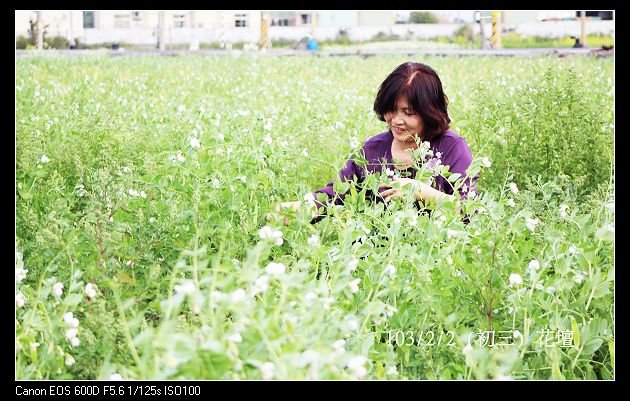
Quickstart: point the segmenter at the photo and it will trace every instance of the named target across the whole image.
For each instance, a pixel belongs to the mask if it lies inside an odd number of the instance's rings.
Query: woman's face
[[[401,96],[397,99],[396,110],[391,112],[385,113],[384,117],[395,139],[402,142],[415,142],[414,138],[420,134],[423,126],[422,117],[410,109],[404,96]]]

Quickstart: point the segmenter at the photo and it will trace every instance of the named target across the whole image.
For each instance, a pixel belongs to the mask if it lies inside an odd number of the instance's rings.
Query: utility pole
[[[36,11],[36,36],[35,34],[36,42],[36,46],[37,50],[42,50],[43,48],[43,25],[41,15],[41,11]]]
[[[165,49],[165,34],[164,36],[165,20],[164,11],[158,11],[158,50],[160,51],[164,51]]]
[[[501,35],[502,31],[501,18],[502,16],[500,11],[492,11],[492,24],[491,47],[494,49],[501,49],[502,47]]]
[[[69,45],[72,46],[74,45],[72,26],[73,25],[72,16],[73,12],[72,11],[68,11],[68,24],[67,37]]]
[[[480,31],[481,49],[486,49],[488,48],[488,44],[485,36],[484,25],[484,20],[486,19],[490,19],[493,17],[490,15],[485,11],[480,11],[478,10],[474,12],[474,17],[477,22],[479,22],[480,26]]]
[[[586,14],[585,16],[586,11],[582,10],[581,12],[580,10],[580,43],[582,47],[586,47],[586,25],[585,27],[586,21]]]
[[[268,31],[270,23],[270,15],[267,13],[261,11],[260,30],[261,28],[260,46],[261,50],[264,49],[271,49],[271,42]]]

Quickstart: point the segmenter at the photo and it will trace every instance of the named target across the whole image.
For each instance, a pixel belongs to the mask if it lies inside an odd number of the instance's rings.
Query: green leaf
[[[581,356],[590,356],[596,352],[602,345],[604,341],[602,338],[591,338],[585,345],[582,351]]]
[[[338,194],[344,194],[349,190],[350,186],[348,182],[342,181],[338,179],[334,181],[333,186],[334,191]]]
[[[576,348],[579,348],[580,344],[580,334],[578,325],[574,317],[570,316],[572,331],[573,329],[573,341]]]
[[[610,282],[608,281],[604,281],[599,283],[595,286],[595,288],[593,294],[593,299],[599,298],[605,296],[609,294],[609,288]]]
[[[608,343],[609,352],[611,357],[611,365],[614,366],[615,366],[615,360],[614,362],[615,356],[614,350],[615,352],[614,344],[614,340],[609,340]]]
[[[596,238],[601,241],[610,242],[614,241],[614,229],[610,226],[609,225],[605,225],[597,230],[596,234]]]
[[[19,195],[20,193],[21,198],[25,200],[29,200],[32,199],[33,195],[29,192],[24,190],[18,190]]]

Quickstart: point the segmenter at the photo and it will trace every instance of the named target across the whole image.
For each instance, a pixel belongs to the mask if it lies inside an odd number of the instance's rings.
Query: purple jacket
[[[394,165],[391,150],[393,139],[393,134],[389,130],[372,137],[364,142],[363,151],[368,164],[364,166],[357,165],[353,159],[348,160],[339,175],[342,181],[352,180],[355,176],[360,183],[365,177],[367,172],[382,172],[383,159],[386,167],[394,170]],[[472,153],[465,139],[448,129],[442,134],[433,139],[430,143],[435,158],[441,159],[441,164],[450,166],[450,173],[460,173],[463,177],[472,160]],[[317,190],[313,194],[316,200],[319,193],[326,194],[329,203],[342,204],[346,194],[337,194],[333,189],[333,181],[322,188]],[[431,186],[447,194],[453,194],[453,187],[443,176],[436,176]],[[467,177],[464,186],[460,187],[460,193],[463,199],[471,190],[475,190],[477,175],[473,178]],[[410,168],[405,171],[410,173],[410,178],[415,178],[416,169]],[[316,201],[317,207],[326,207],[326,205]]]

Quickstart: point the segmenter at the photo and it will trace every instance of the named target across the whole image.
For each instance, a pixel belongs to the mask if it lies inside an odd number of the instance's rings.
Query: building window
[[[128,29],[130,28],[130,24],[131,18],[130,14],[115,14],[114,17],[114,28],[123,29]]]
[[[311,22],[311,15],[309,14],[301,14],[301,23],[304,24],[310,24]]]
[[[235,14],[235,27],[248,27],[247,14]]]
[[[185,15],[183,14],[175,14],[174,16],[173,14],[174,22],[174,27],[177,28],[184,28],[185,26]]]
[[[83,28],[94,28],[95,26],[94,12],[92,11],[83,11]]]
[[[141,27],[143,26],[144,12],[142,11],[133,11],[132,14],[132,22],[134,27]]]
[[[271,24],[273,26],[289,26],[289,19],[272,19]]]

